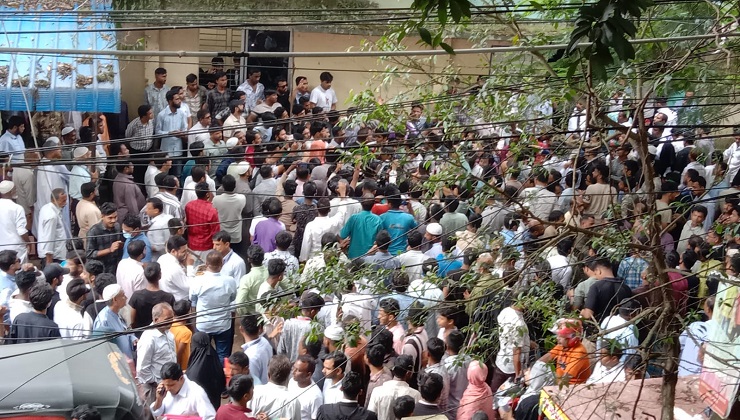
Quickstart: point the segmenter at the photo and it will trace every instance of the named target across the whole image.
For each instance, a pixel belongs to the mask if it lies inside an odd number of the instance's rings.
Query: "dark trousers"
[[[493,376],[491,380],[491,389],[493,393],[496,393],[501,385],[502,385],[509,379],[514,377],[514,374],[507,374],[503,372],[497,367],[494,364],[494,369]]]
[[[209,338],[211,338],[214,342],[221,366],[223,367],[224,359],[229,357],[232,351],[233,344],[234,338],[234,331],[233,326],[227,330],[219,333],[215,333],[209,334]]]
[[[134,182],[141,186],[143,186],[144,182],[145,175],[147,168],[149,162],[151,158],[151,151],[139,151],[129,147],[129,151],[131,156],[131,160],[134,166],[133,178]],[[141,187],[143,190],[146,197],[146,192],[144,187]]]
[[[515,374],[507,374],[503,372],[494,364],[492,377],[491,382],[491,388],[494,395],[498,391],[499,387],[505,383],[509,378],[514,378]],[[500,416],[498,410],[494,410],[494,419],[490,420],[496,420],[500,419]]]

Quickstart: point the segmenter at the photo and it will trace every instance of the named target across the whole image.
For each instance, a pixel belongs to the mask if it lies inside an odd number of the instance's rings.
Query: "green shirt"
[[[363,256],[373,245],[377,234],[382,228],[382,221],[380,217],[368,211],[363,210],[359,213],[353,214],[341,230],[340,235],[343,240],[350,236],[350,242],[347,254],[350,259],[352,259]]]
[[[268,276],[266,265],[260,266],[252,266],[250,272],[243,276],[240,280],[237,293],[236,302],[239,306],[236,312],[240,315],[255,313],[256,307],[255,301],[258,297],[258,292],[261,285],[267,278]]]
[[[453,233],[464,230],[468,223],[467,217],[463,214],[455,212],[446,212],[442,217],[439,223],[442,227],[445,235],[453,234]]]

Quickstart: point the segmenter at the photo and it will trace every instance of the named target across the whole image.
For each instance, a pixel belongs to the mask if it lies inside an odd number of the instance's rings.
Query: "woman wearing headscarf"
[[[202,387],[206,392],[211,402],[215,409],[219,408],[221,401],[221,394],[225,390],[226,380],[223,368],[220,364],[215,348],[211,345],[211,341],[207,333],[201,332],[197,332],[192,336],[191,347],[191,351],[187,371],[187,377]]]
[[[493,394],[489,386],[486,382],[486,378],[488,373],[488,369],[485,364],[473,360],[468,367],[467,374],[469,384],[467,388],[464,392],[460,401],[457,416],[457,420],[471,420],[478,410],[485,412],[489,419],[493,419],[495,414],[493,408]]]

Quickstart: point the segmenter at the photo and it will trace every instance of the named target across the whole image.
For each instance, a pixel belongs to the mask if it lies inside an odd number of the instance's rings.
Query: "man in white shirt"
[[[161,256],[165,254],[165,246],[170,237],[168,222],[174,217],[169,214],[163,213],[164,206],[161,199],[155,197],[147,200],[144,210],[149,219],[149,227],[146,234],[149,240],[151,248],[153,262],[157,261]]]
[[[690,219],[683,226],[678,243],[676,245],[676,250],[680,255],[684,253],[688,246],[688,241],[692,235],[696,235],[702,237],[706,234],[706,230],[704,228],[704,220],[706,219],[708,212],[707,208],[702,205],[698,204],[691,207]]]
[[[585,99],[580,99],[576,104],[568,121],[568,130],[567,137],[575,141],[580,140],[582,137],[587,135],[585,132],[587,119],[588,117],[585,107]]]
[[[319,408],[324,402],[321,389],[313,382],[312,377],[316,364],[316,359],[308,355],[300,355],[293,366],[293,376],[288,385],[288,390],[296,396],[301,406],[301,420],[316,420]]]
[[[495,361],[495,368],[491,385],[493,390],[497,390],[507,379],[514,378],[523,378],[524,371],[528,360],[530,346],[529,331],[523,317],[522,308],[515,303],[501,310],[497,318],[499,333],[500,346]]]
[[[420,249],[423,241],[423,235],[417,230],[407,233],[408,250],[400,255],[396,257],[402,269],[405,271],[409,278],[410,282],[421,279],[423,276],[422,264],[428,259]]]
[[[147,168],[145,173],[144,180],[146,188],[147,197],[150,198],[155,196],[159,191],[159,187],[156,185],[155,178],[159,173],[163,173],[167,174],[172,166],[172,160],[166,157],[165,153],[159,153],[154,155]]]
[[[235,279],[221,273],[223,264],[223,257],[217,250],[211,250],[206,257],[206,270],[204,274],[198,277],[190,289],[189,298],[199,315],[195,322],[197,330],[208,334],[215,343],[220,363],[232,353],[234,333],[231,321],[231,310],[226,309],[236,298],[237,284]]]
[[[182,369],[175,362],[167,362],[161,369],[162,382],[156,387],[155,400],[150,406],[155,417],[162,417],[167,414],[185,416],[196,416],[204,420],[215,420],[215,410],[203,388],[188,379],[183,373]]]
[[[336,351],[326,356],[324,360],[322,372],[325,377],[324,385],[322,391],[324,404],[331,404],[336,403],[343,399],[343,394],[341,390],[341,384],[348,366],[349,361],[342,351]]]
[[[293,275],[298,275],[299,265],[298,259],[289,251],[293,238],[292,234],[284,230],[278,233],[275,237],[276,245],[276,249],[270,253],[266,253],[264,258],[266,262],[272,259],[282,259],[286,264],[285,278],[291,279]]]
[[[172,307],[167,303],[159,303],[152,308],[152,326],[156,325],[156,328],[148,328],[142,334],[137,345],[137,359],[136,372],[137,380],[144,389],[147,403],[154,401],[157,384],[163,379],[161,375],[163,367],[167,362],[176,362],[176,349],[173,334],[169,331],[174,315]]]
[[[116,280],[123,290],[128,301],[136,290],[143,290],[146,286],[146,281],[144,275],[144,268],[141,262],[145,255],[145,242],[138,240],[132,240],[127,247],[129,257],[121,260],[118,264],[116,272]]]
[[[26,244],[29,240],[27,228],[27,219],[23,207],[14,202],[12,199],[15,192],[15,186],[13,182],[6,180],[0,182],[0,237],[5,238],[0,245],[0,250],[11,250],[16,251],[17,255],[21,262],[25,262],[28,253]]]
[[[740,168],[740,126],[736,127],[733,127],[733,135],[734,141],[723,153],[723,159],[728,164],[728,168],[726,176],[726,179],[732,181]]]
[[[279,354],[271,358],[268,369],[268,376],[269,382],[264,385],[256,386],[252,400],[248,402],[248,407],[252,412],[257,413],[263,412],[269,414],[270,418],[276,419],[301,420],[301,404],[294,394],[289,391],[287,386],[289,381],[292,367],[290,360],[286,355]]]
[[[8,119],[5,133],[0,138],[0,151],[7,153],[11,155],[11,163],[16,164],[23,163],[24,159],[25,144],[21,135],[25,129],[25,120],[23,116],[17,115],[13,115]]]
[[[98,173],[94,165],[89,165],[91,153],[87,147],[80,146],[75,148],[73,152],[73,156],[76,163],[71,169],[70,173],[69,192],[70,197],[79,201],[83,199],[83,196],[81,192],[81,186],[88,182],[96,182],[98,178]],[[90,171],[91,167],[94,171]]]
[[[594,367],[591,374],[585,384],[610,384],[614,382],[623,382],[626,380],[624,363],[619,360],[622,358],[622,350],[619,345],[608,340],[604,340],[599,351],[599,360]]]
[[[234,137],[234,132],[239,131],[246,132],[246,120],[244,116],[245,109],[245,105],[244,101],[236,100],[229,101],[229,108],[230,114],[223,123],[223,135],[227,138]],[[204,144],[208,145],[208,142],[204,140]],[[209,137],[209,141],[213,137]]]
[[[234,279],[241,279],[242,276],[246,274],[246,265],[244,261],[231,247],[231,235],[223,230],[213,235],[213,249],[219,252],[223,257],[223,265],[221,271],[221,273]]]
[[[190,287],[190,280],[188,274],[188,270],[193,269],[190,263],[186,266],[188,259],[189,252],[187,246],[187,240],[181,236],[177,235],[169,238],[166,245],[166,254],[159,258],[158,263],[160,264],[162,273],[160,281],[160,289],[166,292],[173,294],[176,300],[180,300],[187,299]]]
[[[246,94],[245,101],[245,106],[247,110],[251,110],[258,104],[264,100],[264,94],[265,90],[264,86],[261,82],[260,84],[261,72],[258,68],[247,68],[247,78],[242,84],[238,86],[237,91],[243,92]]]
[[[333,77],[331,73],[327,72],[322,72],[320,75],[320,85],[315,87],[312,91],[310,96],[309,103],[309,108],[321,107],[325,112],[329,110],[335,110],[338,100],[335,92],[332,87]]]
[[[338,235],[344,223],[344,215],[346,211],[346,206],[340,205],[336,214],[330,217],[328,215],[331,209],[331,205],[330,200],[326,197],[321,197],[317,203],[318,216],[307,224],[304,230],[299,259],[300,262],[304,262],[321,253],[321,240],[324,234],[331,233]],[[337,187],[341,198],[346,196],[346,185],[341,185]]]
[[[396,358],[392,369],[393,379],[374,389],[367,408],[377,414],[378,420],[395,420],[393,409],[393,405],[396,399],[400,396],[406,395],[411,396],[417,403],[421,398],[420,392],[409,386],[407,381],[411,378],[414,368],[414,362],[412,356],[408,355],[401,355]]]
[[[619,345],[622,353],[621,362],[626,363],[629,357],[636,354],[639,343],[637,336],[637,327],[629,321],[636,315],[640,308],[639,304],[635,299],[629,298],[619,303],[617,314],[609,316],[604,318],[600,325],[601,330],[608,331],[602,338],[613,344]]]
[[[278,96],[276,91],[272,89],[267,89],[264,94],[265,98],[263,102],[256,105],[254,108],[250,109],[250,113],[248,117],[248,121],[252,122],[256,121],[259,115],[268,112],[273,112],[282,105],[278,101]],[[281,116],[275,116],[279,118]]]
[[[189,151],[192,144],[196,142],[200,142],[205,143],[210,137],[208,130],[211,125],[211,113],[206,109],[201,109],[196,114],[198,121],[196,124],[192,126],[188,133],[188,157],[192,156]]]
[[[556,244],[557,254],[547,258],[547,261],[550,266],[552,279],[555,282],[563,286],[564,290],[569,290],[572,281],[573,273],[572,263],[569,260],[569,256],[573,247],[574,241],[570,238],[565,238]]]
[[[62,214],[62,210],[67,204],[67,195],[64,189],[58,188],[51,191],[51,201],[42,207],[39,214],[38,231],[38,253],[41,258],[44,265],[54,263],[58,263],[66,258],[66,239],[65,226]]]
[[[54,308],[54,321],[59,327],[60,334],[62,338],[81,340],[89,335],[89,331],[85,331],[81,305],[90,291],[82,279],[76,278],[68,282],[65,290],[67,298],[60,301]]]
[[[673,127],[677,124],[678,114],[674,111],[667,107],[667,98],[663,97],[655,98],[655,105],[658,109],[656,110],[656,114],[662,114],[665,116],[665,120],[666,134],[671,135]]]
[[[549,215],[555,208],[558,198],[555,194],[547,189],[549,182],[549,172],[545,170],[539,170],[536,175],[534,187],[528,188],[522,191],[520,195],[524,200],[524,204],[532,215],[541,220],[546,221]]]

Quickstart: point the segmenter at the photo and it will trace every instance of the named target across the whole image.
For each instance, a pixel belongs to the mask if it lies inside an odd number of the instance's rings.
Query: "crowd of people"
[[[392,130],[389,121],[357,121],[338,111],[330,72],[321,73],[320,84],[310,91],[306,77],[297,77],[293,93],[282,78],[274,90],[264,88],[257,68],[233,92],[225,71],[210,72],[207,90],[192,73],[182,86],[168,87],[166,69],[160,68],[121,140],[109,136],[103,115],[88,115],[80,128],[59,122],[35,149],[24,143],[25,117],[10,116],[0,141],[5,166],[0,191],[0,311],[5,345],[56,339],[112,341],[130,362],[140,392],[155,416],[184,415],[206,419],[393,420],[411,416],[445,416],[449,419],[537,419],[540,390],[545,386],[610,383],[660,374],[661,340],[642,342],[652,318],[637,315],[661,304],[654,260],[661,257],[679,315],[700,314],[681,336],[680,376],[699,373],[719,281],[740,276],[740,127],[725,150],[709,127],[675,128],[681,112],[672,110],[666,98],[656,98],[645,155],[629,135],[633,116],[628,101],[618,94],[610,103],[624,129],[602,134],[586,130],[584,101],[579,101],[568,119],[565,136],[528,131],[541,128],[525,122],[499,127],[489,123],[467,126],[460,133],[448,132],[419,102],[411,105],[404,130]],[[652,246],[648,230],[661,228],[659,248]],[[552,106],[540,106],[544,116],[552,119]],[[543,300],[537,309],[527,304],[533,297]],[[622,247],[604,237],[622,237]],[[479,343],[493,343],[486,353]]]

